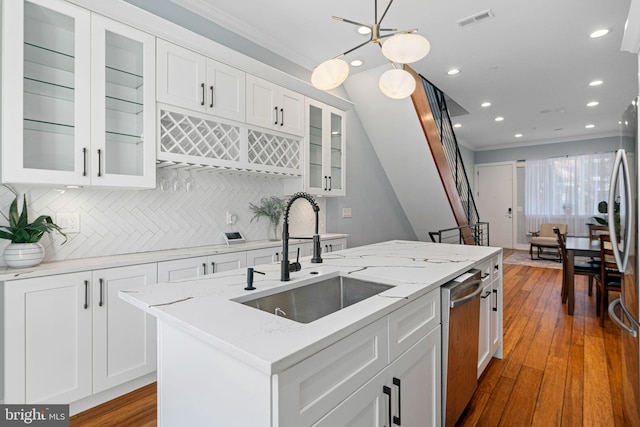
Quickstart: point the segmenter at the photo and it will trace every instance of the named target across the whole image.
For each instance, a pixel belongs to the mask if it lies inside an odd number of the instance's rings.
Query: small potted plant
[[[36,220],[30,223],[27,214],[27,210],[26,195],[23,199],[22,213],[18,213],[18,198],[17,195],[10,206],[8,217],[1,213],[7,220],[9,224],[0,226],[0,238],[12,241],[5,249],[4,254],[4,258],[7,265],[11,267],[31,267],[39,264],[44,257],[44,248],[39,242],[43,235],[52,231],[56,231],[65,237],[63,244],[67,241],[67,236],[61,231],[60,227],[53,222],[50,216],[43,215],[38,217]]]
[[[278,226],[282,215],[286,206],[286,201],[275,196],[261,198],[260,205],[255,205],[251,203],[248,204],[254,215],[251,219],[252,223],[254,219],[258,219],[263,216],[268,218],[270,221],[268,232],[268,240],[279,240],[278,231]]]

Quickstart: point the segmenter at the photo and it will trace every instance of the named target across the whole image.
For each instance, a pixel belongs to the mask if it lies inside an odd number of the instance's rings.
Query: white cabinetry
[[[86,10],[58,0],[3,1],[2,80],[2,182],[12,183],[75,185],[91,185],[115,187],[152,188],[155,181],[155,37],[93,14]]]
[[[158,101],[217,116],[242,122],[245,118],[245,73],[239,70],[213,60],[197,53],[162,40],[158,40],[157,56],[158,90]]]
[[[155,319],[118,298],[117,293],[120,289],[130,289],[156,282],[156,263],[143,265],[4,282],[5,338],[5,354],[5,403],[69,403],[154,371],[156,367]]]
[[[347,239],[335,239],[331,240],[323,241],[321,243],[323,253],[328,253],[345,249],[347,248]]]
[[[479,335],[478,358],[478,379],[488,365],[492,357],[502,358],[502,275],[501,271],[502,267],[501,256],[497,256],[481,266],[483,285],[483,289],[481,294]]]
[[[180,281],[178,280],[188,279],[218,272],[238,269],[246,266],[246,252],[236,252],[232,253],[214,255],[158,262],[158,283]]]
[[[292,181],[285,182],[285,192],[290,193],[302,190],[313,194],[329,196],[342,196],[346,195],[345,178],[346,174],[345,167],[346,163],[345,150],[346,121],[344,112],[335,108],[306,97],[305,107],[306,121],[306,128],[304,154],[304,177],[301,189],[300,182]]]
[[[246,119],[247,123],[262,127],[300,136],[304,136],[305,132],[304,96],[252,75],[248,74],[246,78]]]

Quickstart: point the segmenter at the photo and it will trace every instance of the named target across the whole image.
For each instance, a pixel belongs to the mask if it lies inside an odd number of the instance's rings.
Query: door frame
[[[517,176],[516,161],[505,161],[503,162],[477,163],[474,166],[474,191],[476,200],[479,200],[479,168],[484,167],[499,166],[510,165],[512,172],[512,231],[511,248],[516,249],[523,249],[517,246],[517,240],[518,220],[517,215],[518,211],[517,200]],[[525,249],[529,249],[527,245]]]

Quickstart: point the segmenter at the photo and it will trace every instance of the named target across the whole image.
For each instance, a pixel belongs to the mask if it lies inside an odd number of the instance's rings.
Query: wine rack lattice
[[[300,169],[300,141],[293,138],[265,133],[257,130],[248,129],[248,157],[249,163],[288,169]]]
[[[241,139],[239,126],[222,123],[168,111],[161,110],[160,119],[160,151],[168,153],[202,157],[203,158],[218,159],[232,161],[239,161]]]

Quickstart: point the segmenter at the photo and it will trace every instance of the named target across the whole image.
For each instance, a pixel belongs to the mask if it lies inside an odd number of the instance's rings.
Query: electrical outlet
[[[61,229],[65,234],[69,234],[80,233],[80,214],[56,214],[56,223]]]
[[[342,217],[345,218],[351,218],[352,216],[352,209],[350,208],[342,208]]]

